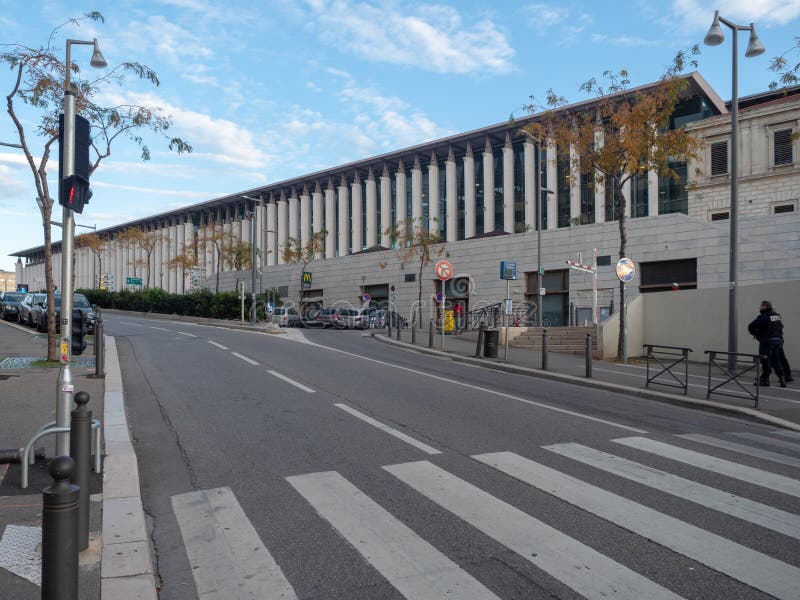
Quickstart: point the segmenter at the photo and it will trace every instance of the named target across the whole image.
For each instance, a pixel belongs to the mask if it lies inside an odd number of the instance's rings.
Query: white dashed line
[[[210,344],[223,350],[229,350],[229,348],[223,345],[211,340],[207,340],[209,344]]]
[[[272,370],[268,370],[267,372],[272,375],[300,389],[309,393],[315,393],[315,390],[296,381],[276,371]]]
[[[197,337],[196,335],[180,331],[176,331],[176,333],[189,337],[195,338]]]
[[[236,352],[232,352],[232,354],[240,359],[253,365],[259,365],[259,363],[243,355]]]

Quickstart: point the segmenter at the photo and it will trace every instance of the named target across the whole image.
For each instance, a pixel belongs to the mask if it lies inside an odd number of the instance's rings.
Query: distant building
[[[16,289],[16,274],[8,271],[0,270],[0,291],[11,291]]]
[[[604,317],[618,309],[618,283],[614,271],[620,241],[611,186],[572,176],[567,161],[559,160],[551,146],[536,154],[534,145],[517,134],[518,128],[536,116],[491,126],[256,188],[100,231],[109,240],[102,258],[102,274],[95,256],[86,249],[77,252],[77,287],[94,287],[100,276],[120,290],[131,276],[170,292],[183,293],[198,284],[215,289],[218,258],[215,247],[197,243],[205,228],[214,227],[248,243],[254,217],[259,260],[258,290],[277,288],[282,295],[310,306],[328,306],[338,302],[358,303],[362,293],[369,293],[373,304],[391,303],[405,313],[417,299],[417,268],[401,269],[384,232],[393,225],[413,219],[442,234],[457,276],[446,287],[447,299],[459,303],[467,311],[503,300],[507,289],[499,277],[500,260],[516,261],[519,275],[511,288],[512,300],[522,311],[536,302],[536,289],[545,288],[543,311],[546,325],[578,324],[591,319],[592,276],[567,268],[567,259],[590,263],[597,249],[601,313]],[[728,287],[729,117],[728,107],[697,72],[686,77],[689,91],[672,117],[676,125],[684,124],[703,138],[706,149],[697,164],[676,164],[679,182],[651,173],[627,183],[629,256],[638,266],[628,299],[652,292]],[[750,96],[740,100],[740,220],[739,285],[800,281],[800,139],[800,89]],[[306,242],[314,232],[325,232],[324,254],[307,267],[311,280],[301,287],[300,266],[284,264],[280,251],[291,237]],[[14,253],[25,260],[15,275],[37,289],[44,286],[43,247]],[[133,226],[160,237],[148,261],[143,250],[119,244],[118,233]],[[533,181],[540,170],[544,186],[556,192],[543,198],[541,279],[537,272],[537,227]],[[223,265],[219,289],[232,290],[242,278],[249,290],[251,274]],[[431,266],[423,272],[424,311],[429,311],[438,288]],[[195,254],[198,266],[191,273],[170,261],[186,247]],[[54,270],[60,279],[59,243],[54,244]],[[572,107],[590,108],[593,100]]]

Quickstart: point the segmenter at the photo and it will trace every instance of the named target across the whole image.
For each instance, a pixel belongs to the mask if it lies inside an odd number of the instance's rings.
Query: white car
[[[337,317],[343,324],[344,328],[349,329],[365,329],[369,327],[369,317],[362,315],[362,311],[350,308],[341,308],[337,310]]]
[[[299,326],[301,321],[299,315],[295,309],[293,308],[276,307],[273,312],[272,317],[272,323],[279,325],[281,327],[286,327]]]

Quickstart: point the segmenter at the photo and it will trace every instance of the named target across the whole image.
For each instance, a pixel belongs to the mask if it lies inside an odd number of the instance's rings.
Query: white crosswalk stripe
[[[774,446],[779,448],[792,450],[796,452],[800,452],[800,443],[786,441],[779,439],[775,439],[767,436],[755,434],[748,432],[733,432],[731,435],[748,440],[762,443],[768,445]]]
[[[399,591],[407,598],[417,600],[433,600],[451,598],[466,600],[497,599],[497,597],[456,564],[437,550],[336,472],[323,472],[306,475],[287,477],[288,482],[376,569]]]
[[[781,475],[682,448],[647,438],[635,437],[615,439],[614,442],[636,449],[651,453],[699,468],[718,473],[726,476],[800,498],[800,481]]]
[[[791,438],[796,439],[800,439],[800,431],[799,431],[776,430],[772,432],[782,436]]]
[[[788,456],[767,450],[746,445],[726,440],[700,434],[683,434],[676,437],[719,448],[777,463],[796,467],[800,467],[800,458],[796,457]]]
[[[777,560],[690,524],[642,505],[510,452],[478,455],[474,458],[526,483],[648,539],[682,554],[746,584],[783,600],[797,600],[800,596],[800,569]]]
[[[515,552],[588,599],[612,598],[633,600],[650,599],[677,599],[677,595],[583,544],[427,461],[422,461],[383,467],[389,472],[425,496]]]
[[[743,497],[683,478],[679,476],[575,443],[566,443],[544,447],[549,450],[572,459],[641,484],[690,501],[795,538],[800,540],[800,516]]]

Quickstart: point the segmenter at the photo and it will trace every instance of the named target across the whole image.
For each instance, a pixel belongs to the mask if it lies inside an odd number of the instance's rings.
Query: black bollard
[[[391,338],[392,336],[391,314],[387,314],[387,325],[388,337]]]
[[[402,325],[400,320],[399,317],[396,323],[396,337],[397,341],[401,341],[401,327]]]
[[[433,319],[429,320],[429,331],[428,346],[429,348],[433,348],[433,333],[434,335]]]
[[[587,332],[585,342],[585,368],[586,374],[584,375],[588,378],[592,378],[592,336],[590,332]]]
[[[547,370],[548,366],[547,365],[547,330],[543,328],[542,335],[542,340],[541,349],[542,353],[541,368],[543,370]]]
[[[104,371],[104,345],[103,322],[102,317],[99,313],[96,318],[94,333],[95,366],[95,378],[103,378],[105,374]]]
[[[482,322],[479,327],[478,333],[477,344],[475,353],[474,358],[480,358],[482,354],[483,341],[484,335],[485,326]]]
[[[78,543],[79,551],[85,550],[88,546],[89,518],[89,479],[91,467],[91,425],[92,413],[86,406],[91,398],[87,392],[81,391],[75,394],[74,400],[77,405],[76,409],[71,412],[70,454],[75,464],[73,470],[71,481],[80,488],[78,508]]]
[[[78,600],[78,505],[79,487],[68,482],[73,470],[73,460],[67,456],[53,458],[49,466],[49,471],[55,482],[43,490],[42,537],[42,561],[41,596],[42,600]]]
[[[416,333],[417,327],[416,323],[412,323],[411,332],[411,341],[412,345],[416,345]]]

